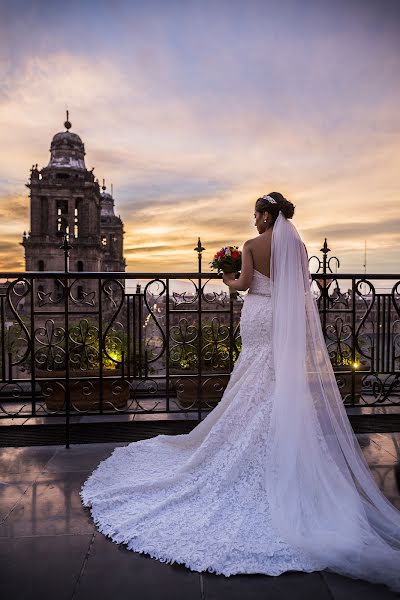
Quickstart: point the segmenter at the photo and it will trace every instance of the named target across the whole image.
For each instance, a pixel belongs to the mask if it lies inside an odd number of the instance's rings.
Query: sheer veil
[[[311,280],[306,249],[296,228],[280,211],[273,229],[271,255],[271,288],[273,311],[272,347],[275,379],[270,426],[269,456],[266,462],[265,481],[270,490],[271,508],[274,523],[283,538],[308,552],[323,564],[325,568],[348,576],[385,584],[400,592],[400,513],[380,491],[373,477],[349,422],[335,378],[324,340],[317,305],[311,290]]]

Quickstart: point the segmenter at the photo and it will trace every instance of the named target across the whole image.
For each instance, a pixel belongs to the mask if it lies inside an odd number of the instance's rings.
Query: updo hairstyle
[[[272,203],[267,199],[261,197],[256,200],[255,210],[261,213],[268,211],[272,216],[272,224],[274,224],[279,214],[279,210],[281,210],[284,216],[289,219],[293,217],[295,208],[295,205],[286,199],[281,193],[277,192],[272,192],[267,194],[272,197],[277,203]]]

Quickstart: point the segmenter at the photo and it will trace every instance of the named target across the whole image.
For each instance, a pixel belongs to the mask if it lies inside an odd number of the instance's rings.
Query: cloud
[[[0,204],[0,223],[4,226],[6,226],[8,231],[15,227],[16,231],[21,231],[22,236],[22,232],[20,229],[22,223],[26,223],[29,213],[29,199],[25,197],[21,196],[14,197],[12,194],[7,194],[5,193]]]
[[[332,236],[339,240],[346,239],[346,240],[351,236],[359,237],[362,236],[368,236],[369,239],[389,237],[389,239],[400,240],[400,217],[394,220],[385,220],[372,223],[368,221],[360,222],[346,222],[339,224],[333,224],[325,225],[324,230],[324,234],[327,236]],[[319,228],[310,228],[306,230],[307,234],[314,236],[321,232]]]
[[[398,173],[400,121],[399,36],[394,36],[399,10],[388,2],[381,12],[358,2],[327,4],[312,2],[301,7],[289,0],[274,8],[262,2],[170,3],[167,11],[162,3],[114,3],[113,10],[100,0],[93,14],[88,5],[76,4],[77,13],[61,10],[59,3],[18,3],[8,6],[1,24],[3,59],[0,68],[4,84],[0,92],[0,130],[2,139],[0,169],[0,236],[14,241],[15,264],[22,253],[17,244],[24,229],[29,230],[29,202],[26,184],[31,163],[48,164],[51,137],[62,128],[65,108],[69,108],[73,128],[85,142],[87,168],[95,167],[96,177],[114,185],[116,212],[124,219],[126,255],[129,269],[141,270],[145,268],[192,269],[198,257],[193,250],[199,235],[205,247],[204,262],[210,261],[214,251],[229,242],[239,245],[257,234],[253,224],[254,202],[259,195],[274,190],[281,191],[296,204],[295,222],[310,248],[319,251],[324,237],[342,253],[348,266],[359,263],[366,234],[382,269],[399,258],[396,225],[400,219]],[[10,255],[0,253],[0,264],[9,266]]]

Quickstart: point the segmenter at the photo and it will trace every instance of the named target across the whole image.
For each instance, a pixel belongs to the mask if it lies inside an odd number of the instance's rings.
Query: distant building
[[[64,271],[64,253],[60,249],[65,233],[69,234],[69,240],[71,245],[69,271],[125,271],[126,262],[123,256],[123,221],[114,214],[114,200],[111,194],[107,193],[104,184],[102,193],[92,171],[86,169],[84,144],[78,134],[69,131],[71,127],[67,110],[66,131],[56,133],[52,140],[50,151],[51,155],[48,165],[39,170],[37,164],[32,167],[29,181],[26,185],[30,190],[30,232],[24,234],[22,242],[25,252],[26,271]]]

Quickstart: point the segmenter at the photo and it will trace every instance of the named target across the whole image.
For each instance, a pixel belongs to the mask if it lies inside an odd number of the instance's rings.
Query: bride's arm
[[[235,274],[233,273],[223,274],[223,279],[224,283],[234,290],[239,291],[243,291],[247,290],[250,286],[253,276],[253,259],[250,246],[250,242],[249,240],[244,243],[242,253],[242,260],[241,273],[238,279],[235,279]]]

